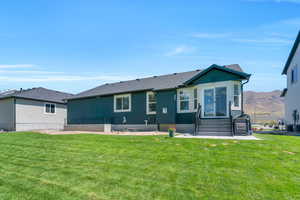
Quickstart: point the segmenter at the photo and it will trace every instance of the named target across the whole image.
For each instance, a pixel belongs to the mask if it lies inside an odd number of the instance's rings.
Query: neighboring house
[[[63,99],[73,96],[71,94],[65,93],[60,92],[39,87],[25,90],[16,90],[0,93],[0,128],[9,131],[21,131],[43,129],[63,129],[66,118],[67,117],[66,104]]]
[[[286,125],[293,125],[299,120],[300,104],[300,30],[290,53],[282,73],[284,75],[286,75],[287,79],[287,88],[283,90],[282,95],[280,96],[284,97],[285,107],[285,117]]]
[[[112,130],[157,130],[155,129],[164,130],[175,126],[178,132],[194,132],[197,117],[196,116],[197,111],[202,114],[197,116],[202,119],[201,123],[208,123],[208,125],[217,123],[221,126],[225,123],[226,128],[219,127],[221,134],[231,134],[231,124],[228,120],[233,116],[239,116],[242,112],[243,106],[242,99],[242,89],[243,81],[248,82],[250,75],[244,72],[238,64],[223,66],[213,65],[206,69],[145,78],[102,85],[93,89],[85,91],[67,99],[68,103],[68,127],[74,127],[78,126],[88,128],[97,127],[96,125],[108,123],[112,125]],[[212,129],[203,130],[212,133],[216,131],[213,125]],[[204,119],[217,119],[209,122]],[[202,134],[200,129],[196,134]]]

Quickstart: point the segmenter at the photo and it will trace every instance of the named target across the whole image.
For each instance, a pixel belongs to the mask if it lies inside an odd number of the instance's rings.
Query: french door
[[[227,100],[227,87],[216,87],[214,88],[210,88],[204,89],[203,94],[203,106],[204,104],[203,112],[202,116],[205,118],[217,118],[228,117]]]

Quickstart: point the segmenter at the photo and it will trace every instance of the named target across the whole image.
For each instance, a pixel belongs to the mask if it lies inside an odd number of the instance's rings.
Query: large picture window
[[[156,114],[156,93],[152,92],[147,92],[147,114]]]
[[[55,114],[56,112],[56,105],[52,103],[45,103],[45,113],[50,114]]]
[[[131,110],[131,96],[130,94],[127,94],[123,95],[118,95],[114,96],[114,112],[130,112]]]

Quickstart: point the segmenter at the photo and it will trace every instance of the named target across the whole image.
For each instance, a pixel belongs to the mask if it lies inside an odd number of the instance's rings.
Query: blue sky
[[[128,0],[110,1],[90,0],[86,1],[70,0],[28,1],[2,1],[0,10],[0,90],[6,89],[27,88],[40,86],[75,93],[91,88],[104,83],[162,74],[186,71],[205,68],[214,63],[221,65],[237,63],[241,65],[246,72],[253,74],[250,82],[247,86],[247,90],[266,91],[285,88],[285,78],[280,75],[284,64],[300,27],[300,0],[228,0],[224,1],[216,0],[206,1],[156,0],[148,1]]]

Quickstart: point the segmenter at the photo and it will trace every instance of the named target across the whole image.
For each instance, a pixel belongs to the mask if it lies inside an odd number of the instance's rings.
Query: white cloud
[[[0,65],[0,69],[11,69],[26,68],[31,68],[36,67],[36,65],[30,64],[16,64],[14,65]]]
[[[134,79],[134,77],[128,76],[115,76],[109,75],[105,76],[79,76],[75,75],[73,76],[45,76],[25,77],[18,77],[12,76],[14,77],[6,76],[0,76],[0,81],[15,82],[58,82],[77,81],[89,81],[93,80],[110,82],[115,81],[123,81],[127,80]]]
[[[284,45],[288,45],[292,43],[294,41],[280,38],[275,38],[269,37],[271,38],[260,38],[256,39],[240,38],[236,38],[231,40],[235,42],[247,43],[264,44],[269,44]]]
[[[200,33],[194,34],[191,36],[195,38],[208,39],[212,39],[225,38],[225,40],[235,42],[247,43],[256,44],[269,44],[284,45],[288,45],[290,44],[294,41],[292,40],[287,39],[286,35],[283,35],[279,33],[273,33],[275,32],[267,33],[269,32],[263,33],[262,30],[259,38],[257,38],[257,34],[249,34],[249,32],[245,33],[240,32],[238,33],[223,33],[218,34],[208,33]],[[283,22],[283,20],[281,23],[291,24],[292,23],[296,24],[298,21],[294,19],[295,20],[287,20]],[[300,21],[299,19],[299,23],[300,25]]]
[[[298,26],[299,28],[300,24],[300,18],[292,18],[290,19],[282,20],[278,23],[281,23],[287,25]]]
[[[93,75],[86,75],[78,74],[68,75],[64,72],[36,70],[31,70],[30,68],[36,69],[38,65],[28,64],[16,64],[14,65],[0,65],[0,82],[24,82],[22,83],[29,82],[35,83],[42,82],[61,82],[84,81],[93,81],[112,82],[123,81],[128,80],[136,78],[131,76],[117,75],[99,75],[101,76]]]
[[[208,39],[223,38],[231,36],[233,34],[227,33],[195,33],[191,35],[193,36],[191,37],[199,38]]]
[[[266,2],[281,3],[293,3],[300,4],[300,0],[248,0],[246,1],[253,2]]]
[[[0,70],[0,73],[3,74],[27,74],[25,75],[29,74],[33,74],[31,75],[36,74],[62,74],[65,72],[57,72],[45,71],[29,70]]]
[[[194,51],[194,48],[193,47],[183,46],[179,46],[175,48],[166,53],[165,52],[165,56],[174,56],[184,54],[189,53]]]

